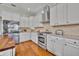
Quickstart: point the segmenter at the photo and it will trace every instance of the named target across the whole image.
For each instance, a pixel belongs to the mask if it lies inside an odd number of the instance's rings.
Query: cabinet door
[[[25,35],[26,41],[31,39],[31,34],[32,33],[29,32],[25,33]]]
[[[51,8],[50,11],[50,25],[57,25],[57,17],[56,10],[56,6],[55,6]]]
[[[30,40],[30,33],[20,33],[20,42],[22,42]]]
[[[20,33],[20,42],[26,41],[25,40],[24,33]]]
[[[26,17],[20,17],[20,27],[28,27],[29,23],[28,22],[28,18]]]
[[[54,45],[55,41],[53,40],[56,38],[49,35],[47,35],[47,46],[48,52],[49,50],[52,54],[54,51]]]
[[[33,24],[33,18],[31,16],[29,19],[29,27],[32,28]]]
[[[64,46],[64,56],[79,56],[79,46],[75,47],[74,45],[66,43]]]
[[[0,20],[0,35],[2,35],[3,31],[3,22],[1,18]]]
[[[31,38],[33,42],[38,43],[38,34],[33,32],[31,34]]]
[[[61,25],[66,24],[67,19],[66,18],[66,4],[61,3],[63,4],[58,4],[57,7],[57,13],[58,25]]]
[[[64,16],[63,14],[64,20],[64,24],[68,24],[69,23],[68,18],[68,3],[64,3],[63,6],[64,4],[64,8],[63,12],[64,10]]]
[[[12,56],[12,49],[8,49],[10,50],[7,50],[0,52],[0,56]]]
[[[12,51],[12,56],[15,56],[15,48],[13,48]]]
[[[37,27],[41,24],[42,18],[41,12],[39,13],[35,16],[35,19],[34,26]]]
[[[68,6],[68,19],[70,24],[72,24],[79,23],[79,3],[69,3]]]
[[[28,27],[29,25],[28,17],[25,17],[24,23],[25,27]]]
[[[62,56],[64,52],[64,39],[62,38],[56,38],[55,43],[55,54],[57,55],[61,55]]]

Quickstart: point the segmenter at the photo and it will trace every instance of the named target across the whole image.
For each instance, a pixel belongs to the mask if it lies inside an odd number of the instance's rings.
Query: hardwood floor
[[[46,50],[43,49],[36,44],[30,40],[30,41],[25,42],[18,45],[16,45],[16,56],[54,56],[54,55],[50,53]]]

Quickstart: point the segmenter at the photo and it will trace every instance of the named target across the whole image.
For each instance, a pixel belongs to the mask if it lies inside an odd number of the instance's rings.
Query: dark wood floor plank
[[[39,47],[38,45],[31,41],[29,41],[16,45],[16,56],[52,56],[54,55],[48,52],[49,51],[42,49],[44,48]]]

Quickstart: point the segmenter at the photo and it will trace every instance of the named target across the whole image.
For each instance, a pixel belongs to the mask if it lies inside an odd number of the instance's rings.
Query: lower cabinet
[[[12,56],[15,56],[15,52],[16,52],[14,47],[12,50]]]
[[[10,49],[6,50],[0,52],[0,56],[15,56],[15,48]]]
[[[32,32],[31,35],[31,40],[37,44],[38,44],[38,33],[36,32]]]
[[[49,35],[47,35],[47,50],[52,53],[58,56],[79,56],[79,40],[71,39],[60,37]]]
[[[30,32],[26,32],[24,33],[20,33],[20,42],[22,42],[30,40],[30,34],[31,36]]]
[[[31,32],[27,32],[25,33],[20,33],[20,42],[22,42],[26,41],[31,40],[36,43],[38,43],[38,33],[37,32],[33,32],[29,33]]]
[[[59,56],[63,55],[64,51],[64,39],[63,38],[55,37],[57,36],[47,35],[47,50],[54,54]]]
[[[53,36],[47,35],[47,47],[48,51],[49,51],[53,53],[54,53],[54,44],[55,42],[53,38],[51,37]]]
[[[64,56],[79,56],[79,46],[77,47],[72,46],[72,44],[65,44],[64,51]]]
[[[69,39],[65,41],[67,42],[64,44],[64,56],[79,56],[79,39],[78,41]]]
[[[59,56],[63,56],[64,54],[64,38],[62,38],[56,37],[54,47],[55,45],[54,50],[55,48],[55,54]]]

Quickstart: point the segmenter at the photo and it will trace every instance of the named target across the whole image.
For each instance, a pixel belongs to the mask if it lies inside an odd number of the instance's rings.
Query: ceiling
[[[57,3],[0,3],[0,7],[2,7],[0,9],[4,9],[8,11],[11,11],[16,12],[21,14],[25,14],[26,16],[31,15],[35,15],[39,12],[42,11],[43,7],[47,5],[50,5],[48,6],[52,7]],[[28,11],[28,8],[30,8],[30,11]],[[12,4],[16,6],[14,6],[10,5]]]

